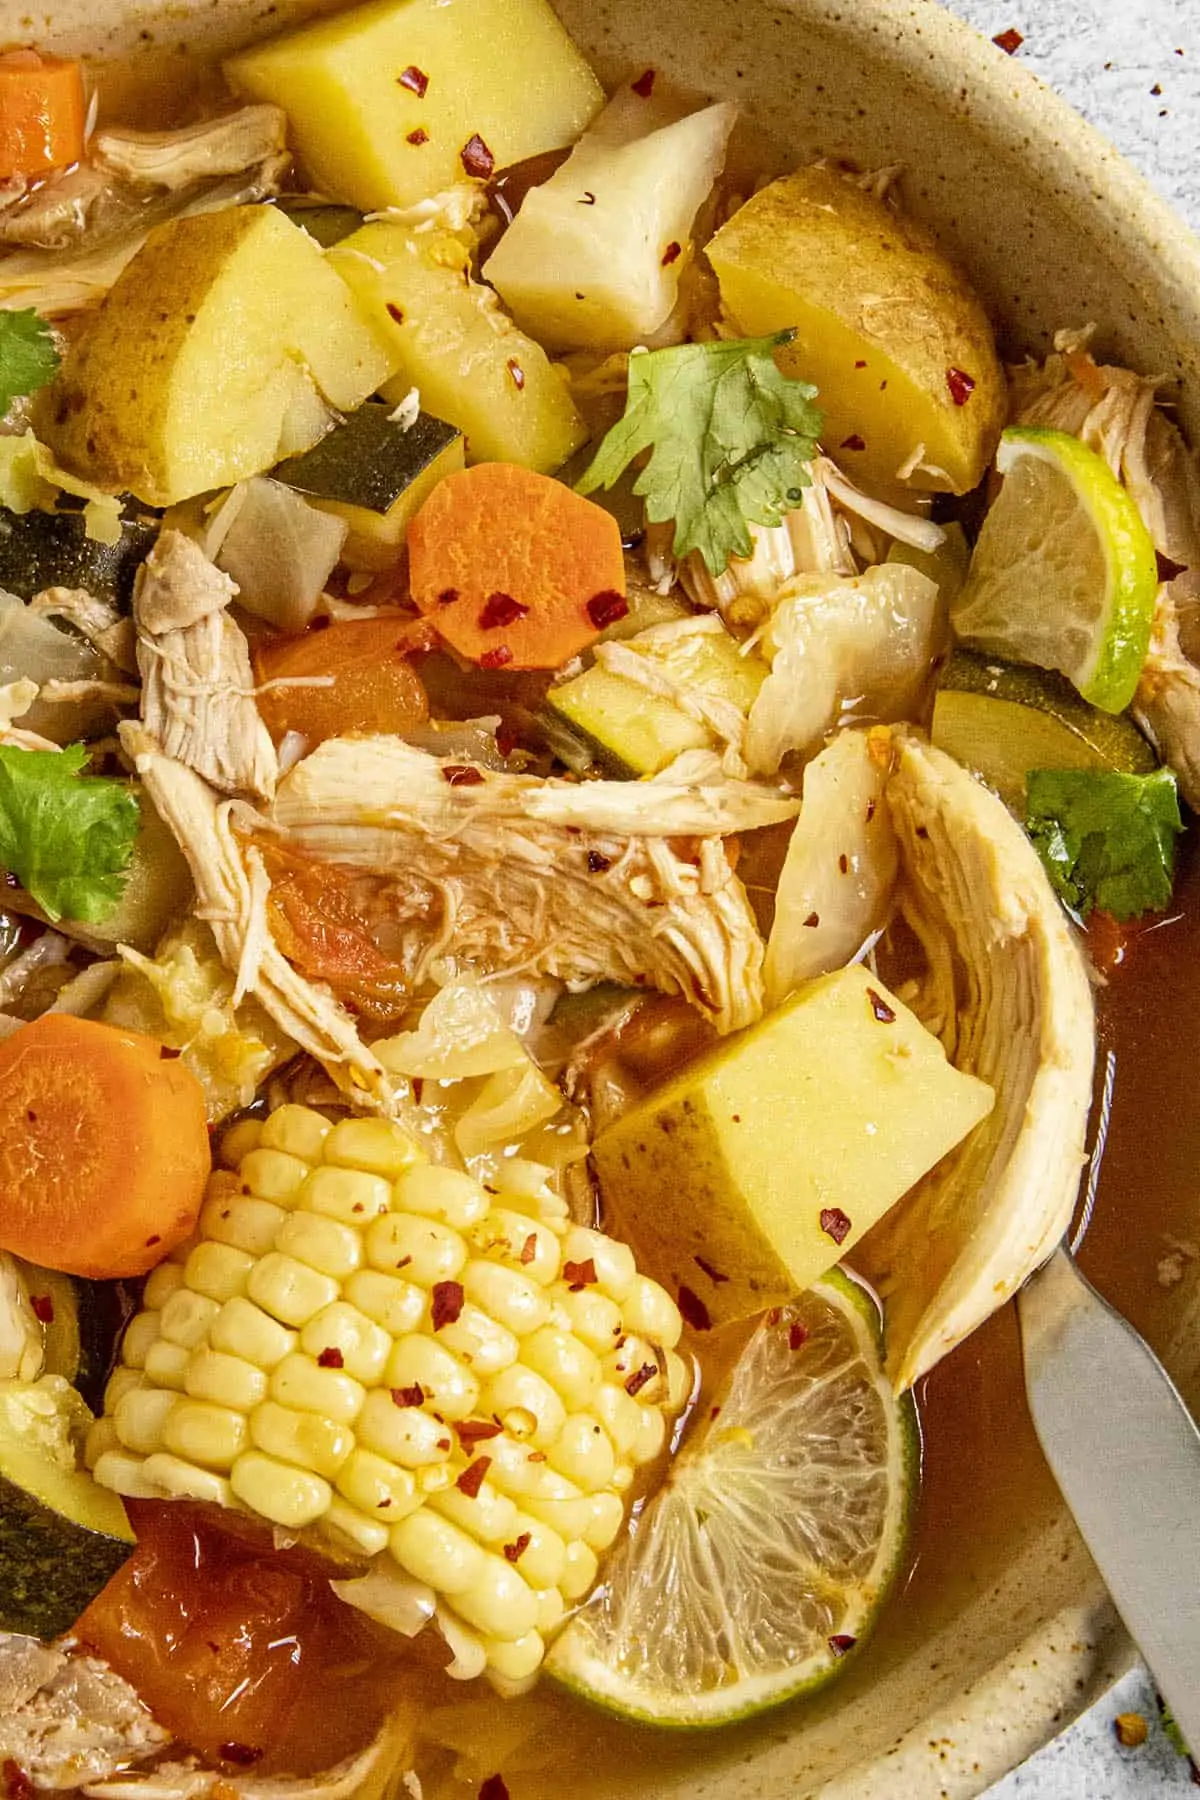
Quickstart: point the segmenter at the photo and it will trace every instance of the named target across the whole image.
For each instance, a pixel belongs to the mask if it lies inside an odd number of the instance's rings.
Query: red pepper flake
[[[515,386],[519,392],[524,389],[526,382],[524,371],[514,357],[507,360],[506,368]]]
[[[681,1285],[678,1292],[678,1303],[680,1312],[687,1325],[693,1330],[704,1331],[711,1329],[712,1322],[706,1305],[695,1292],[685,1285]]]
[[[720,1414],[722,1410],[720,1404],[714,1404],[710,1410],[710,1421],[715,1420]]]
[[[456,603],[459,598],[458,590],[452,588],[448,588],[440,593],[437,598],[437,603],[441,606],[448,606]]]
[[[478,1800],[510,1800],[509,1791],[501,1775],[495,1774],[485,1779],[479,1790]]]
[[[819,1217],[820,1229],[840,1246],[852,1229],[852,1223],[848,1215],[841,1208],[822,1208]]]
[[[499,669],[510,663],[513,659],[513,652],[508,646],[502,645],[485,651],[479,658],[479,667],[486,669]]]
[[[515,623],[529,612],[529,607],[503,591],[496,591],[489,595],[478,616],[478,628],[487,631],[503,628]]]
[[[838,865],[840,873],[844,875],[848,873],[849,865],[848,857],[845,853],[839,854]]]
[[[474,134],[463,147],[459,157],[468,176],[487,180],[494,173],[495,159],[492,152],[484,141],[478,134]]]
[[[594,1259],[590,1258],[579,1262],[566,1262],[563,1266],[563,1277],[568,1283],[571,1291],[576,1292],[580,1291],[586,1286],[595,1284],[598,1278]]]
[[[648,1363],[643,1365],[636,1371],[628,1377],[624,1385],[627,1393],[632,1396],[636,1396],[658,1373],[657,1365]]]
[[[595,595],[587,602],[586,610],[591,621],[597,630],[602,630],[628,616],[629,608],[626,597],[614,590],[603,590]]]
[[[611,859],[600,852],[593,849],[587,853],[587,865],[589,872],[596,874],[607,872],[611,866]]]
[[[773,1307],[768,1312],[766,1316],[766,1321],[769,1327],[773,1327],[779,1324],[782,1314],[780,1307]]]
[[[410,1079],[414,1101],[417,1105],[421,1104],[423,1094],[424,1078],[420,1076],[415,1076]],[[397,1264],[398,1268],[406,1266],[411,1261],[411,1257],[406,1257],[403,1261]]]
[[[808,1339],[809,1335],[808,1329],[801,1323],[797,1321],[792,1323],[789,1328],[788,1337],[789,1348],[794,1352],[799,1350]]]
[[[867,367],[867,363],[865,359],[857,359],[854,365],[855,369],[863,369]]]
[[[48,1295],[31,1296],[31,1306],[35,1316],[39,1322],[45,1325],[53,1324],[55,1317],[55,1312],[53,1298]]]
[[[648,68],[636,79],[631,84],[632,91],[642,98],[649,98],[653,91],[656,78],[656,71],[652,68]]]
[[[337,1370],[344,1368],[344,1359],[343,1352],[338,1347],[326,1347],[320,1354],[317,1360],[320,1368]]]
[[[406,88],[420,98],[425,96],[429,83],[429,78],[426,73],[416,66],[410,65],[397,77],[399,85]]]
[[[674,263],[681,256],[681,245],[676,241],[671,241],[667,246],[661,258],[661,265],[667,267]]]
[[[456,1432],[464,1448],[470,1453],[477,1443],[489,1440],[502,1434],[502,1426],[494,1420],[463,1420],[454,1425]]]
[[[419,127],[406,135],[406,142],[415,147],[419,147],[429,141],[429,134],[423,127]]]
[[[502,721],[496,730],[495,737],[496,747],[501,756],[507,758],[516,747],[519,740],[517,731],[511,723]]]
[[[433,1328],[435,1332],[444,1326],[456,1322],[461,1314],[465,1299],[463,1286],[458,1281],[446,1280],[434,1283],[431,1295],[431,1314]]]
[[[532,1541],[531,1532],[522,1532],[514,1542],[503,1545],[503,1554],[510,1563],[516,1564]]]
[[[480,785],[484,779],[482,772],[478,768],[468,765],[442,764],[441,772],[444,779],[451,787]]]
[[[813,928],[819,927],[820,923],[820,918],[818,913],[814,911],[809,914],[803,922],[804,927]]]
[[[473,1461],[457,1478],[455,1484],[457,1489],[470,1499],[477,1498],[492,1460],[489,1456],[481,1456]]]
[[[716,1285],[728,1282],[729,1277],[715,1268],[712,1264],[702,1257],[695,1255],[693,1259],[702,1272]]]
[[[1010,27],[993,36],[992,42],[1009,56],[1014,55],[1024,42],[1024,38],[1021,32],[1014,27]]]
[[[526,1459],[528,1463],[539,1464],[547,1461],[547,1457],[545,1451],[536,1451],[530,1453]]]
[[[422,1387],[418,1382],[409,1386],[390,1389],[391,1397],[395,1405],[399,1407],[420,1407],[424,1402],[426,1396]]]
[[[533,1262],[536,1256],[538,1240],[536,1232],[531,1232],[523,1243],[519,1259],[522,1265],[527,1265]]]
[[[953,403],[960,407],[966,404],[975,388],[976,383],[973,377],[960,369],[952,367],[947,370],[947,384]]]
[[[875,815],[877,804],[876,800],[873,798],[868,801],[866,811],[865,820],[868,825],[872,822]]]
[[[262,1759],[264,1753],[263,1749],[244,1745],[237,1742],[227,1742],[219,1745],[218,1752],[220,1760],[225,1763],[242,1768],[250,1767]]]
[[[858,452],[865,451],[866,447],[865,441],[859,433],[853,433],[841,442],[840,448]]]
[[[1174,580],[1177,576],[1184,572],[1186,565],[1181,565],[1164,556],[1161,551],[1156,551],[1157,579],[1160,584]]]
[[[436,1447],[443,1452],[448,1452],[451,1448],[451,1440],[447,1437],[443,1437],[436,1440]]]
[[[848,1653],[855,1645],[857,1640],[853,1635],[845,1634],[835,1634],[827,1639],[830,1650],[838,1659]]]
[[[0,1767],[0,1773],[3,1777],[7,1800],[35,1800],[36,1791],[31,1779],[15,1760],[6,1759]]]
[[[884,1023],[894,1022],[896,1016],[894,1011],[873,988],[868,987],[867,994],[873,1015],[877,1021]]]
[[[386,310],[388,314],[397,325],[402,325],[404,322],[404,314],[401,308],[394,303],[390,301],[386,303]]]

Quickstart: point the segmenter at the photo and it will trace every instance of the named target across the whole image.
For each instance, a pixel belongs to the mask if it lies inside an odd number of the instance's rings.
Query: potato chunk
[[[235,93],[279,104],[288,114],[293,144],[313,184],[324,193],[370,210],[411,204],[465,179],[573,142],[603,102],[603,90],[545,0],[377,0],[240,52],[224,66]]]
[[[353,410],[393,372],[397,359],[360,311],[354,297],[311,238],[272,207],[249,206],[172,221],[153,232],[70,350],[40,409],[40,432],[65,465],[154,505],[165,506],[259,473],[286,456],[311,447],[333,423],[334,411]]]
[[[809,982],[774,1013],[695,1062],[599,1135],[593,1151],[607,1203],[644,1266],[676,1296],[685,1287],[700,1299],[713,1325],[745,1318],[808,1288],[993,1108],[993,1089],[949,1064],[941,1045],[868,970],[856,965]]]
[[[774,181],[746,203],[707,246],[726,311],[742,331],[754,335],[795,327],[797,339],[778,359],[785,372],[816,383],[825,420],[824,444],[854,477],[874,486],[966,492],[978,483],[995,447],[1005,413],[1006,389],[986,314],[964,278],[925,230],[829,168],[814,164]]]

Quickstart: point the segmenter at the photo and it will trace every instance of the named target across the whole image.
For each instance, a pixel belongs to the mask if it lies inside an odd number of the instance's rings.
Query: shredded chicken
[[[132,1688],[102,1662],[66,1647],[47,1646],[25,1637],[0,1635],[0,1764],[11,1761],[40,1788],[65,1790],[104,1780],[125,1768],[160,1753],[170,1737],[153,1719]]]
[[[355,1800],[377,1800],[389,1791],[400,1774],[396,1761],[409,1759],[408,1729],[403,1722],[385,1725],[367,1749],[321,1773],[309,1777],[244,1775],[235,1777],[198,1767],[194,1762],[162,1762],[144,1773],[132,1772],[89,1784],[84,1791],[95,1800],[204,1800],[211,1795],[216,1800]]]
[[[35,733],[22,728],[14,722],[29,712],[39,697],[39,685],[26,676],[0,685],[0,743],[26,749],[57,751],[61,746]]]
[[[61,621],[71,626],[124,674],[136,676],[138,672],[135,627],[131,618],[123,614],[115,602],[99,598],[84,589],[53,587],[34,595],[29,610],[52,621]]]
[[[287,158],[286,114],[279,108],[268,104],[255,104],[226,115],[171,131],[159,132],[107,129],[97,132],[91,143],[91,156],[100,169],[137,186],[149,186],[175,192],[199,182],[236,175],[254,165]]]
[[[44,1354],[42,1329],[32,1307],[20,1266],[10,1254],[0,1251],[0,1381],[34,1382],[42,1371]],[[3,1716],[4,1687],[3,1641],[0,1637],[0,1717]]]
[[[256,706],[248,642],[227,609],[238,588],[205,557],[199,546],[179,531],[164,530],[134,583],[134,617],[138,633],[138,662],[143,677],[142,720],[166,756],[188,767],[226,793],[250,793],[270,799],[279,775],[275,750]]]

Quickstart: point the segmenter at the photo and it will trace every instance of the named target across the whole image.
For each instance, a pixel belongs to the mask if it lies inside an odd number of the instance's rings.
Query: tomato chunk
[[[370,619],[345,621],[292,636],[261,640],[254,651],[257,682],[324,679],[327,685],[278,687],[259,695],[259,711],[277,744],[289,730],[304,735],[310,748],[330,737],[354,733],[402,733],[427,721],[429,708],[425,690],[411,660],[415,653],[432,647],[437,637],[430,627],[391,614]]]

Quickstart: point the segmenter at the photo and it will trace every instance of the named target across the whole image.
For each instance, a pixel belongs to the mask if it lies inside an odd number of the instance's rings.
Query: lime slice
[[[1110,713],[1122,712],[1132,700],[1148,646],[1158,583],[1154,548],[1136,506],[1102,458],[1068,433],[1033,427],[1011,427],[1002,436],[995,465],[1006,480],[982,527],[965,587],[952,606],[952,621],[959,640],[992,654],[1061,671],[1090,703]]]
[[[1087,704],[1058,672],[999,662],[962,649],[955,651],[943,673],[935,699],[930,734],[932,741],[988,783],[1020,818],[1024,819],[1026,775],[1033,769],[1104,768],[1127,774],[1147,774],[1158,765],[1154,751],[1127,715],[1113,716]]]
[[[896,1398],[883,1373],[879,1316],[867,1291],[835,1271],[795,1302],[766,1316],[740,1358],[715,1410],[694,1426],[665,1481],[607,1567],[602,1586],[554,1643],[545,1667],[560,1683],[607,1710],[649,1724],[680,1729],[724,1725],[821,1687],[836,1675],[869,1632],[902,1560],[919,1462],[912,1401]]]

